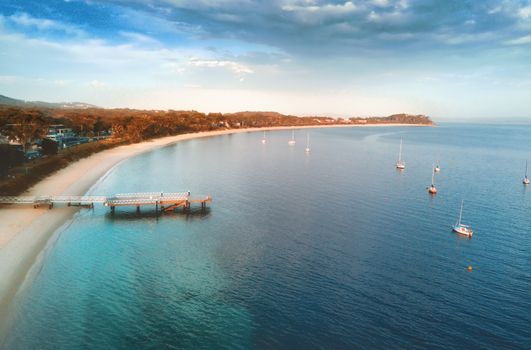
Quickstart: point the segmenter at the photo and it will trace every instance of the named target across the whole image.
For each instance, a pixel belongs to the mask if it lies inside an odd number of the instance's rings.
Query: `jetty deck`
[[[128,193],[116,194],[112,196],[0,196],[0,204],[9,204],[32,205],[36,208],[43,206],[47,206],[51,209],[58,204],[64,204],[71,206],[94,207],[95,204],[102,204],[110,209],[114,213],[116,207],[136,207],[138,212],[142,206],[155,206],[155,210],[165,211],[168,212],[180,207],[186,209],[190,209],[192,204],[199,204],[203,210],[208,204],[212,202],[212,197],[208,195],[192,196],[190,192],[172,192],[168,193],[162,192],[148,192],[146,193]]]

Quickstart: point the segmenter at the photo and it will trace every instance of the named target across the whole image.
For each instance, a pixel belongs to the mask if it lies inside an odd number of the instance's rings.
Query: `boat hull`
[[[462,226],[454,226],[453,228],[452,226],[452,231],[460,235],[468,237],[472,237],[473,233],[474,232],[470,229]]]

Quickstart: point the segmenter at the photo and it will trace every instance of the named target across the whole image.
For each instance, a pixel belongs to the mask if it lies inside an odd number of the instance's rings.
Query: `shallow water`
[[[291,131],[268,132],[268,144],[260,144],[261,133],[237,134],[187,141],[124,161],[93,189],[94,194],[148,191],[187,191],[212,195],[214,200],[209,211],[157,216],[145,209],[140,215],[121,207],[113,217],[104,207],[82,211],[60,235],[14,303],[3,345],[6,349],[191,348],[522,348],[529,346],[531,317],[531,189],[521,185],[526,157],[531,161],[531,126],[443,124],[437,128],[383,127],[296,130],[297,145],[287,146]],[[458,214],[461,199],[465,200],[463,220],[476,230],[471,240],[454,235],[450,229]],[[439,159],[442,170],[435,178],[439,193],[431,198],[425,189],[431,180],[431,165]],[[405,172],[394,169],[400,137],[404,139]],[[304,153],[306,132],[310,132],[312,153]]]

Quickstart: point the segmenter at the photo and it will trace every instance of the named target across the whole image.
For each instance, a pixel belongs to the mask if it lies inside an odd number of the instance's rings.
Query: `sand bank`
[[[9,304],[39,254],[55,231],[69,219],[79,209],[71,207],[55,208],[51,210],[44,208],[35,209],[31,206],[25,207],[15,205],[0,207],[0,326],[5,315]],[[400,124],[379,124],[375,125],[323,125],[300,127],[282,127],[238,129],[204,132],[165,137],[136,144],[121,146],[98,153],[73,163],[43,180],[27,191],[24,195],[83,195],[103,176],[121,161],[139,154],[185,140],[235,133],[271,130],[278,130],[308,128],[369,126],[413,126]]]

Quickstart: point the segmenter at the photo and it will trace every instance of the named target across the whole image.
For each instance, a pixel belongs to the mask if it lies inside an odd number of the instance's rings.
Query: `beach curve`
[[[52,209],[12,206],[2,206],[0,212],[0,331],[5,321],[9,306],[41,252],[57,230],[67,222],[80,209],[73,207],[62,207]],[[154,139],[139,143],[120,146],[94,154],[73,163],[42,180],[23,194],[28,196],[41,195],[84,195],[97,183],[117,165],[128,158],[182,141],[205,137],[210,137],[236,133],[263,131],[313,128],[360,127],[387,126],[427,126],[412,124],[370,124],[368,125],[322,125],[232,129],[183,134]]]

